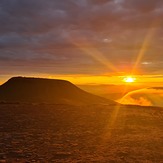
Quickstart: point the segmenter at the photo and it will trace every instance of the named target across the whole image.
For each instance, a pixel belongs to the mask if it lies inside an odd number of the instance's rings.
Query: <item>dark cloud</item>
[[[133,0],[126,0],[122,2],[122,5],[126,8],[132,10],[134,10],[139,11],[144,13],[153,11],[157,9],[159,7],[161,6],[159,5],[163,5],[163,2],[160,0],[135,0],[137,1]]]
[[[113,0],[89,0],[89,2],[93,5],[101,5],[115,1]]]
[[[94,67],[98,73],[112,70],[107,68],[101,63],[97,59],[98,56],[94,57],[87,53],[91,52],[92,47],[97,49],[105,58],[106,62],[110,62],[117,65],[118,68],[123,67],[124,63],[133,66],[137,56],[140,52],[146,39],[146,38],[150,39],[147,45],[141,62],[152,62],[152,64],[139,64],[139,68],[144,70],[147,73],[156,73],[162,69],[162,50],[163,32],[162,34],[163,23],[162,19],[163,13],[163,2],[159,0],[79,0],[17,0],[0,0],[0,20],[1,24],[0,29],[0,66],[10,67],[10,71],[15,64],[17,71],[20,71],[20,66],[24,65],[26,68],[30,66],[36,68],[37,72],[42,65],[42,71],[45,67],[49,67],[46,71],[53,72],[52,64],[55,69],[55,73],[65,73],[84,73],[91,72]],[[151,33],[151,37],[147,37]],[[28,70],[32,72],[32,68]],[[91,69],[88,71],[88,67]]]

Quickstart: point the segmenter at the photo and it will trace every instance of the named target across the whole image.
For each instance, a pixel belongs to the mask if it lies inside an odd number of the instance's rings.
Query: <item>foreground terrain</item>
[[[32,104],[0,104],[0,162],[78,162],[146,162],[154,162],[158,163],[163,161],[163,109],[159,108],[131,106],[120,106],[98,105],[82,106],[60,105]]]

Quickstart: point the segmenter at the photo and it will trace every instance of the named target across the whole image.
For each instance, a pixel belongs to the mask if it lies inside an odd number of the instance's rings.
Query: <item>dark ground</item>
[[[138,107],[136,106],[120,106],[122,107],[114,106],[80,106],[58,105],[32,104],[0,104],[0,163],[9,162],[44,162],[74,162],[72,163],[81,162],[86,163],[95,162],[99,163],[108,162],[114,163],[115,162],[134,162],[159,163],[163,162],[163,108]]]

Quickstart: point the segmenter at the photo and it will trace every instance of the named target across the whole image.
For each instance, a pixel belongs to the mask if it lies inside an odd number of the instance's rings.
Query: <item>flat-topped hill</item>
[[[115,104],[115,102],[95,95],[86,92],[77,87],[73,84],[68,81],[56,79],[50,79],[36,78],[18,77],[14,77],[10,79],[7,82],[0,86],[0,101],[11,102],[30,102],[43,103],[66,104],[72,104],[76,105],[81,104]]]

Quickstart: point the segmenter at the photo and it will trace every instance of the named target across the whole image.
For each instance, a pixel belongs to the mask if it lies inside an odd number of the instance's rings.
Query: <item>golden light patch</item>
[[[131,76],[128,76],[124,78],[123,81],[127,83],[131,83],[135,82],[136,79],[135,78]]]

